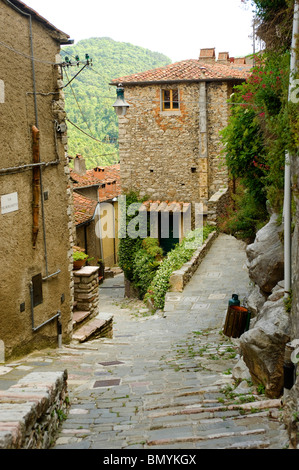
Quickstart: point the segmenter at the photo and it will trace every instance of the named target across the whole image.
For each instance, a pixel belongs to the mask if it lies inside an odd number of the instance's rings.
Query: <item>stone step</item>
[[[92,338],[107,337],[111,338],[113,334],[113,317],[111,314],[110,316],[100,317],[96,317],[90,320],[85,324],[76,330],[73,335],[73,341],[81,343],[85,342]]]
[[[78,326],[80,324],[86,320],[89,317],[90,313],[89,311],[74,311],[73,314],[73,329],[76,329]]]
[[[272,399],[240,404],[220,405],[212,406],[206,406],[200,403],[184,407],[183,409],[174,407],[167,410],[150,412],[148,415],[149,418],[159,418],[164,416],[187,415],[198,414],[206,412],[210,412],[210,413],[226,411],[226,412],[239,411],[246,412],[250,413],[253,410],[257,410],[277,408],[281,407],[281,399]]]
[[[223,439],[232,439],[236,442],[237,438],[246,436],[248,441],[248,437],[252,435],[260,435],[266,432],[264,428],[257,428],[259,429],[240,431],[233,431],[221,432],[213,433],[205,435],[195,435],[168,437],[158,439],[148,440],[146,444],[150,447],[153,446],[170,445],[178,443],[182,444],[187,442],[190,443],[194,443],[204,441]]]

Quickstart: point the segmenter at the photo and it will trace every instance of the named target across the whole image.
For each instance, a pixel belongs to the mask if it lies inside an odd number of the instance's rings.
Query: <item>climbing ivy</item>
[[[143,299],[151,283],[162,260],[163,256],[163,251],[159,244],[159,240],[152,238],[145,238],[141,244],[141,248],[136,252],[135,257],[133,263],[133,284],[137,289],[139,293],[140,298]]]
[[[120,230],[122,234],[122,238],[120,238],[118,253],[119,265],[123,271],[126,279],[132,282],[134,271],[133,266],[136,253],[141,247],[142,239],[139,237],[133,238],[129,236],[127,232],[127,228],[131,220],[138,214],[137,208],[134,214],[129,215],[128,207],[134,204],[142,204],[142,200],[139,198],[138,194],[134,192],[131,192],[125,195],[125,217],[122,217]]]

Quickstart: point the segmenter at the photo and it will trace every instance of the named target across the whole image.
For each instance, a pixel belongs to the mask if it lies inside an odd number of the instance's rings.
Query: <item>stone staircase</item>
[[[73,341],[76,342],[82,343],[90,339],[102,337],[112,338],[113,334],[113,315],[109,314],[102,313],[94,318],[90,318],[90,312],[82,311],[75,311],[73,315]]]
[[[176,392],[170,402],[161,403],[161,400],[148,402],[145,411],[149,424],[148,438],[145,446],[150,449],[173,448],[179,448],[191,444],[193,448],[216,449],[281,449],[283,439],[287,446],[288,438],[280,418],[281,400],[257,400],[253,402],[233,404],[229,399],[222,403],[218,402],[224,398],[221,386],[205,386],[197,390],[181,390]]]
[[[153,449],[169,448],[174,449],[186,448],[207,449],[278,449],[288,448],[288,435],[284,425],[281,399],[269,399],[255,386],[248,380],[235,380],[231,372],[237,362],[234,354],[238,349],[237,342],[223,336],[220,344],[218,331],[209,330],[205,336],[190,337],[188,343],[179,343],[175,356],[162,358],[161,369],[165,377],[169,376],[166,387],[162,390],[146,394],[144,398],[143,418],[148,424],[144,448]],[[180,384],[175,380],[169,369],[184,376],[185,380]]]

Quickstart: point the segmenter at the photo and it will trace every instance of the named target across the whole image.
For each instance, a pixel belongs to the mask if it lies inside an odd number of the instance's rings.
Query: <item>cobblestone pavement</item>
[[[230,236],[220,235],[216,240],[195,274],[182,293],[168,293],[164,311],[150,316],[141,302],[124,299],[123,279],[122,274],[106,281],[100,288],[101,312],[114,313],[114,333],[112,339],[105,338],[93,340],[83,344],[72,344],[55,351],[35,353],[7,367],[11,369],[1,376],[0,386],[8,388],[13,382],[32,370],[68,370],[69,377],[68,382],[71,404],[67,418],[62,424],[54,449],[228,449],[236,448],[253,449],[267,448],[280,449],[287,447],[287,435],[281,420],[280,400],[266,400],[251,383],[243,382],[237,386],[232,379],[231,370],[238,361],[238,340],[225,337],[222,332],[229,298],[235,292],[242,301],[248,293],[249,281],[245,264],[246,260],[243,244]]]

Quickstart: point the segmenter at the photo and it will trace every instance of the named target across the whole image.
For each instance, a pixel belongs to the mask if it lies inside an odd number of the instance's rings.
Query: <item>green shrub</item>
[[[221,133],[224,146],[223,151],[230,174],[240,182],[244,190],[241,194],[236,194],[235,204],[229,209],[226,224],[232,234],[238,233],[243,238],[253,238],[257,228],[262,222],[266,223],[268,217],[267,208],[267,201],[275,212],[280,213],[283,207],[285,153],[288,148],[295,155],[298,151],[298,140],[295,136],[298,128],[298,112],[288,102],[289,60],[289,52],[281,53],[268,52],[260,56],[255,56],[255,64],[248,79],[243,83],[235,87],[234,93],[229,100],[231,107],[231,112],[228,125]]]
[[[125,276],[129,281],[133,281],[133,266],[136,253],[141,247],[142,240],[138,236],[136,239],[132,238],[127,235],[127,227],[130,222],[135,216],[135,214],[130,216],[127,215],[128,211],[127,212],[128,206],[134,203],[142,203],[136,193],[132,192],[126,195],[126,219],[120,222],[126,226],[120,228],[123,232],[125,229],[126,236],[120,239],[118,252],[119,266],[123,271]],[[136,213],[137,216],[137,210]]]
[[[147,290],[151,283],[161,262],[163,250],[159,246],[158,240],[149,238],[147,238],[142,241],[142,247],[136,252],[133,265],[133,282],[134,286],[138,289],[140,298],[143,299],[144,295],[146,294]]]
[[[162,309],[164,306],[166,293],[169,287],[169,280],[172,273],[174,271],[181,268],[183,264],[190,260],[194,252],[201,243],[205,241],[208,236],[215,228],[210,226],[206,226],[202,229],[197,229],[191,232],[184,238],[180,244],[176,245],[176,247],[170,251],[161,263],[151,283],[145,296],[145,300],[150,299],[152,300],[156,309]]]
[[[159,245],[159,243],[157,239],[148,237],[144,239],[143,238],[142,245],[143,249],[150,255],[158,259],[162,259],[163,255],[163,250]]]
[[[226,214],[220,217],[218,225],[220,231],[230,234],[249,243],[253,242],[257,231],[264,225],[269,217],[266,207],[263,203],[258,203],[253,194],[247,189],[245,189],[240,183],[237,188],[236,193],[232,195],[232,200],[226,209]]]

